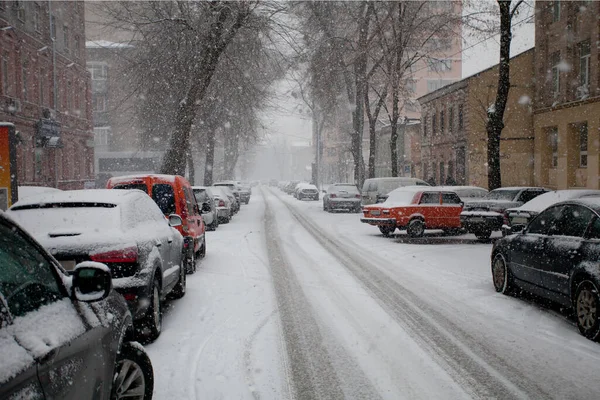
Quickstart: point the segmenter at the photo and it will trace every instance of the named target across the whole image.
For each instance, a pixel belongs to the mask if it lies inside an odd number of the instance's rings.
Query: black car
[[[110,271],[106,265],[90,262],[79,264],[70,276],[46,250],[6,216],[0,213],[0,355],[0,399],[103,399],[114,398],[151,399],[153,391],[153,372],[151,362],[144,350],[137,342],[132,342],[133,329],[132,318],[125,300],[113,290]]]
[[[562,202],[551,206],[535,217],[522,232],[509,235],[497,241],[494,245],[491,257],[492,277],[496,291],[507,294],[519,289],[529,292],[567,307],[572,307],[576,314],[577,324],[581,333],[589,339],[596,340],[600,337],[600,322],[598,313],[600,306],[600,266],[598,262],[600,254],[600,200],[591,198]]]

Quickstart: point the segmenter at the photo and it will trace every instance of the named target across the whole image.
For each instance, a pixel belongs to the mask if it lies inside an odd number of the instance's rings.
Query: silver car
[[[210,187],[213,194],[213,197],[219,223],[229,223],[233,214],[232,205],[232,201],[228,195],[222,187]]]
[[[366,179],[363,185],[362,194],[362,205],[367,205],[384,202],[387,198],[387,196],[391,191],[400,187],[417,185],[420,186],[431,186],[426,182],[417,178],[399,177],[386,177],[382,178],[374,178]]]
[[[214,199],[214,194],[212,193],[211,188],[200,186],[193,186],[192,189],[197,202],[201,209],[203,221],[207,229],[213,231],[218,227],[219,223],[219,219],[218,217]]]
[[[323,210],[330,212],[334,210],[346,210],[352,212],[360,212],[362,208],[361,205],[361,195],[356,185],[347,183],[336,183],[329,186],[323,195]]]

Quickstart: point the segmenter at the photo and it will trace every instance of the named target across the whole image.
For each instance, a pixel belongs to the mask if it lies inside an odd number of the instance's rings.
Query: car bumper
[[[251,194],[249,193],[242,193],[240,196],[241,201],[246,202],[248,202],[250,200]]]
[[[468,231],[471,232],[486,230],[496,231],[501,230],[503,223],[503,215],[491,216],[487,215],[481,216],[474,215],[464,216],[461,215],[460,219],[462,227]]]
[[[371,225],[382,226],[395,226],[398,224],[397,223],[396,219],[392,218],[360,218],[361,222],[366,223]]]
[[[335,209],[356,209],[361,208],[361,204],[360,200],[356,201],[340,200],[329,200],[328,204],[330,208]]]

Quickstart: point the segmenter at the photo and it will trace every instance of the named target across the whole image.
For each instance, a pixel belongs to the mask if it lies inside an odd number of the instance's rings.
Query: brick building
[[[63,189],[79,189],[93,184],[94,168],[93,142],[90,101],[90,82],[86,67],[84,15],[84,2],[60,1],[1,1],[0,6],[0,120],[14,123],[18,132],[17,156],[19,184],[51,186]]]

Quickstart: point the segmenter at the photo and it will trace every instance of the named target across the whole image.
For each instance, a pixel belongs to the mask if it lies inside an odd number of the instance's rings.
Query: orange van
[[[166,217],[172,214],[177,214],[182,218],[183,224],[177,228],[184,238],[184,249],[186,253],[186,273],[194,273],[196,269],[196,258],[203,258],[206,252],[205,227],[202,217],[190,184],[184,177],[176,175],[145,174],[141,175],[116,177],[110,178],[107,184],[107,189],[139,189],[151,196]]]
[[[423,236],[425,229],[440,229],[450,232],[458,232],[461,227],[460,215],[464,204],[456,193],[442,188],[418,186],[398,188],[389,193],[389,197],[382,203],[364,206],[363,211],[364,216],[361,222],[379,227],[382,234],[387,237],[397,229],[406,229],[410,237],[419,237]]]

